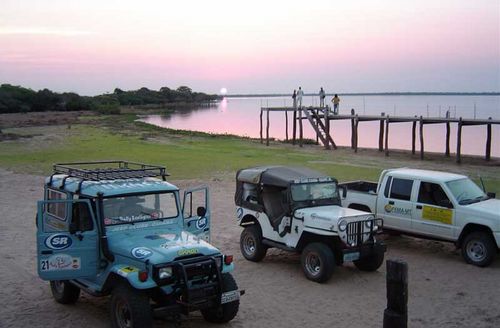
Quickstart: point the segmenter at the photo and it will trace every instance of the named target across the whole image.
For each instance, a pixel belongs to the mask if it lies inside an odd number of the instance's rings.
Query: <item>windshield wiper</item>
[[[480,201],[484,200],[484,196],[479,196],[473,199],[468,199],[462,200],[458,203],[461,205],[468,205],[474,203],[480,202]]]

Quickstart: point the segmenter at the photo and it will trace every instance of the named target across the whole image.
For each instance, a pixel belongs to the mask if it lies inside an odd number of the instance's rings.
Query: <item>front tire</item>
[[[356,267],[360,270],[363,271],[375,271],[383,264],[384,258],[384,250],[381,248],[374,248],[372,253],[368,256],[362,258],[353,262]]]
[[[242,254],[246,259],[250,261],[257,262],[261,261],[266,255],[267,251],[267,247],[262,243],[262,234],[260,226],[256,224],[248,226],[242,231],[240,238],[240,249]]]
[[[238,300],[224,304],[217,306],[219,307],[201,310],[202,315],[206,321],[214,323],[226,323],[230,321],[235,317],[238,312],[239,308],[239,298]],[[239,289],[234,279],[230,273],[223,273],[222,276],[222,293],[227,292]]]
[[[65,304],[74,304],[78,300],[80,293],[80,288],[79,288],[67,281],[59,280],[54,281],[50,281],[50,285],[52,294],[54,298],[58,303]]]
[[[323,243],[311,243],[306,246],[302,252],[301,257],[301,263],[305,276],[310,280],[320,283],[324,282],[330,279],[331,275],[333,274],[335,263],[335,258],[332,249]]]
[[[112,293],[110,311],[112,322],[112,326],[116,328],[130,328],[143,327],[145,328],[152,327],[153,323],[152,313],[148,295],[142,291],[138,290],[135,290],[126,283],[122,283],[113,289]]]
[[[464,239],[462,245],[462,255],[465,260],[468,264],[472,264],[480,267],[484,267],[488,266],[493,262],[496,252],[496,246],[494,241],[490,234],[486,232],[482,231],[476,231],[468,234]]]

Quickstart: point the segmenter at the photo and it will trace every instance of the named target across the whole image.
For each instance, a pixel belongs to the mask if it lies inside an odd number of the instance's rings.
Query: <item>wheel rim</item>
[[[131,328],[132,326],[132,320],[130,310],[126,302],[122,300],[118,300],[116,306],[115,313],[117,321],[119,327],[124,327]]]
[[[321,260],[317,253],[313,252],[311,252],[306,255],[305,264],[305,268],[308,273],[312,276],[316,276],[320,274],[321,268]]]
[[[64,291],[64,282],[62,281],[54,281],[53,284],[55,290],[58,294],[62,294]]]
[[[472,261],[477,262],[483,261],[486,257],[487,253],[485,245],[481,242],[477,240],[472,240],[467,244],[466,249],[467,255]]]
[[[246,234],[243,240],[243,249],[246,254],[251,256],[252,254],[253,256],[256,250],[256,243],[255,239],[251,236]]]

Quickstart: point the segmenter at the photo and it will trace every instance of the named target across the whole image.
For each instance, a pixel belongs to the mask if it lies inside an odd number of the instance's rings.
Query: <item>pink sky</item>
[[[232,93],[288,92],[301,84],[306,91],[315,91],[322,85],[329,92],[413,91],[500,91],[500,0],[394,1],[353,1],[349,3],[326,1],[182,1],[40,1],[28,0],[20,1],[2,0],[0,15],[0,83],[17,84],[37,89],[46,87],[58,91],[74,91],[84,94],[111,92],[115,87],[134,89],[145,86],[154,89],[164,86],[188,85],[197,90],[216,93],[224,86]]]

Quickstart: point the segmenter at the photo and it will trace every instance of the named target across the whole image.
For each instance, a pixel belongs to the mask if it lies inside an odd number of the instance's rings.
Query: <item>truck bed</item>
[[[342,206],[346,207],[360,210],[368,212],[375,213],[376,208],[377,196],[377,191],[378,183],[366,181],[353,181],[339,184],[340,187],[347,187],[347,193],[346,197],[341,199]]]
[[[359,180],[361,181],[355,181],[343,183],[340,183],[339,186],[346,186],[347,190],[350,191],[364,192],[366,193],[375,194],[377,193],[378,183],[374,182],[364,181]]]

